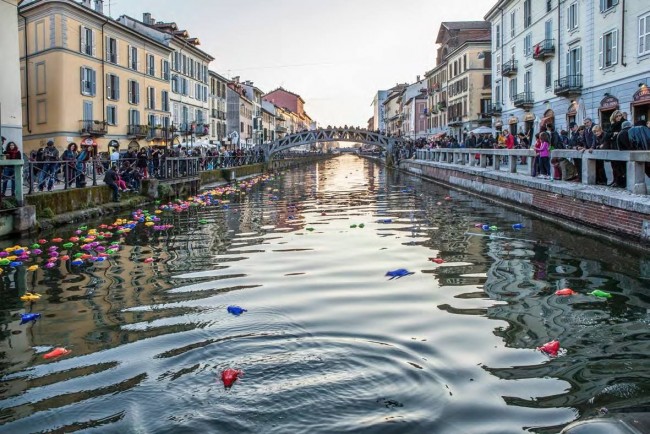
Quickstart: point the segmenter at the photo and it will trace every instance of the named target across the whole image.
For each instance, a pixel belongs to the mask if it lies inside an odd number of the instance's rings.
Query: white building
[[[484,17],[492,24],[493,102],[502,109],[502,113],[493,110],[494,124],[498,129],[504,126],[513,131],[535,134],[545,123],[554,123],[558,129],[567,129],[570,122],[580,123],[586,116],[607,127],[610,115],[616,108],[629,113],[629,120],[647,120],[650,113],[650,92],[647,87],[649,79],[650,53],[650,3],[639,1],[627,1],[624,8],[620,0],[570,0],[564,1],[500,0]]]
[[[414,140],[422,138],[426,138],[427,132],[427,94],[426,81],[417,79],[417,81],[406,88],[402,96],[402,111],[404,115],[403,130],[403,135],[408,138]]]
[[[227,104],[226,93],[227,85],[229,80],[215,72],[210,70],[209,72],[210,84],[209,103],[210,101],[210,143],[218,145],[223,145],[227,135],[227,126],[226,122],[227,112]]]
[[[388,95],[388,90],[379,90],[375,96],[372,103],[373,107],[373,130],[386,131],[385,115],[383,102],[387,99]]]
[[[6,138],[8,143],[13,140],[22,151],[22,109],[18,30],[17,5],[23,1],[9,0],[0,2],[0,53],[2,53],[2,65],[0,69],[0,134]]]

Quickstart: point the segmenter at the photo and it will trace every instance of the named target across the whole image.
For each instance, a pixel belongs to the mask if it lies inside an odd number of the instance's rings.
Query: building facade
[[[447,124],[447,64],[446,60],[442,59],[437,66],[425,74],[428,93],[427,103],[428,127],[428,138],[436,140],[448,134],[449,130]]]
[[[0,2],[0,50],[3,54],[2,68],[0,68],[0,135],[6,138],[7,142],[15,142],[19,149],[23,148],[22,140],[23,114],[21,99],[21,86],[19,40],[17,8],[20,2],[16,0]]]
[[[290,118],[286,126],[289,134],[306,130],[311,130],[313,121],[304,108],[305,102],[300,95],[293,93],[281,87],[264,95],[263,99],[270,102],[276,106],[284,109],[283,115]]]
[[[201,40],[190,36],[188,31],[179,29],[176,23],[156,21],[149,13],[144,13],[142,22],[127,16],[121,16],[117,21],[132,29],[157,41],[171,49],[170,75],[171,89],[170,99],[171,113],[171,127],[174,143],[192,145],[198,143],[208,143],[208,137],[210,133],[209,112],[210,104],[208,100],[209,86],[209,64],[214,58],[199,48]]]
[[[243,81],[242,87],[246,97],[251,100],[253,105],[252,118],[252,122],[253,128],[251,136],[253,140],[253,144],[261,144],[263,141],[263,131],[262,108],[262,97],[264,93],[261,90],[254,86],[254,82],[250,81]]]
[[[407,87],[402,95],[401,108],[403,115],[403,135],[413,140],[424,138],[427,136],[427,94],[426,81],[417,79],[417,81]]]
[[[103,15],[102,2],[96,2],[96,9],[90,8],[90,1],[84,4],[47,0],[22,6],[20,13],[25,19],[19,21],[19,39],[23,41],[20,49],[24,123],[23,134],[26,153],[37,149],[52,139],[60,152],[70,143],[93,145],[97,150],[106,151],[109,144],[137,147],[150,141],[163,144],[166,137],[163,127],[169,122],[169,48]]]
[[[493,81],[493,118],[495,127],[533,134],[549,123],[555,124],[558,129],[567,129],[570,122],[581,123],[586,116],[607,128],[610,114],[617,109],[627,113],[630,121],[647,121],[650,114],[650,96],[648,71],[650,64],[650,4],[636,1],[622,2],[615,0],[587,1],[583,0],[536,2],[529,0],[501,0],[484,17],[491,22],[492,31]]]
[[[276,138],[276,129],[277,113],[275,105],[267,101],[262,100],[262,111],[263,143],[273,142]]]
[[[373,107],[373,123],[370,129],[376,131],[385,131],[386,129],[384,107],[383,103],[386,99],[388,95],[388,90],[378,90],[374,98],[372,103]]]
[[[213,71],[209,70],[210,88],[209,96],[210,104],[210,143],[217,145],[224,145],[227,137],[227,107],[226,90],[229,80]]]

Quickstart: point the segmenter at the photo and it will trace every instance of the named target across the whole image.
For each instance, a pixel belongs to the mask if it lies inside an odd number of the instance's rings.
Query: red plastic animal
[[[569,288],[565,288],[555,292],[555,295],[562,296],[568,296],[577,294],[576,292]]]
[[[544,353],[548,354],[549,356],[556,357],[558,354],[559,349],[560,351],[560,343],[557,339],[547,343],[540,347],[537,347],[537,350],[539,350]]]
[[[66,355],[70,353],[71,351],[61,347],[58,347],[43,356],[45,360],[46,359],[54,358]]]
[[[243,371],[230,368],[228,368],[221,373],[221,379],[223,383],[226,388],[230,388],[239,377],[243,376]]]
[[[440,264],[444,263],[444,260],[441,258],[429,258],[429,260],[435,263]]]

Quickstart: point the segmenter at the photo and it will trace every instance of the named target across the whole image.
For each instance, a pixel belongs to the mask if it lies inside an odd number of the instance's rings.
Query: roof
[[[484,21],[466,21],[446,22],[442,22],[440,26],[438,34],[436,39],[436,43],[438,44],[442,43],[442,37],[444,32],[451,30],[479,30],[484,29],[491,30],[491,23],[488,21],[482,20]]]
[[[302,101],[304,105],[305,102],[300,95],[297,94],[293,92],[287,90],[280,86],[274,90],[262,96],[265,98],[269,95],[275,92],[280,91],[287,93],[296,97]]]
[[[208,71],[209,75],[211,75],[216,77],[221,80],[227,82],[231,81],[220,74],[212,70],[210,70]]]

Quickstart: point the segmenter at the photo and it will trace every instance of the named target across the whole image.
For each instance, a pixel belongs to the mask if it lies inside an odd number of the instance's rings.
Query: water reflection
[[[422,432],[453,433],[555,432],[570,420],[595,414],[603,406],[613,411],[644,410],[648,403],[648,312],[647,263],[633,251],[561,230],[552,224],[497,207],[475,196],[448,190],[409,175],[389,172],[369,161],[345,156],[280,175],[216,207],[162,215],[174,228],[161,233],[141,228],[124,235],[121,256],[83,270],[64,267],[27,273],[22,269],[2,276],[0,294],[1,432],[95,429],[108,432]],[[229,367],[243,368],[245,376],[228,392],[218,383],[219,370]],[[551,339],[559,339],[566,353],[552,360],[534,349]],[[41,355],[53,346],[72,348],[72,355],[49,363]],[[34,325],[20,326],[18,314],[32,310],[45,316]],[[405,267],[416,274],[388,282],[384,276],[387,270]],[[40,302],[28,306],[18,300],[29,289],[45,295]],[[614,298],[605,301],[585,294],[596,288],[611,291]],[[249,312],[236,318],[225,311],[229,304],[244,305]],[[558,298],[555,290],[571,286],[580,295]],[[498,227],[487,233],[474,225],[485,222]],[[523,231],[511,230],[512,223],[523,223]],[[441,265],[428,258],[443,258]]]

